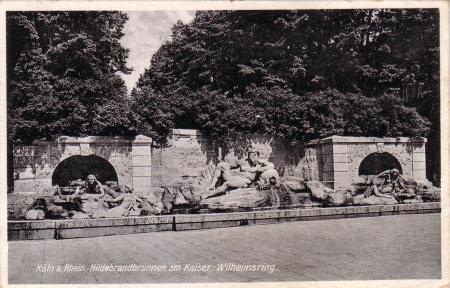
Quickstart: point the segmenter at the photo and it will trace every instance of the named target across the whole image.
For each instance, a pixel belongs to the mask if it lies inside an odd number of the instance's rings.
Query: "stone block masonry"
[[[317,171],[319,180],[331,188],[337,189],[347,187],[352,183],[356,183],[361,181],[361,176],[366,176],[378,174],[384,169],[389,169],[398,168],[404,176],[410,177],[421,181],[426,180],[425,159],[425,147],[427,140],[426,138],[408,138],[404,137],[392,138],[360,137],[338,136],[333,136],[325,138],[311,141],[305,146],[313,150],[318,160]],[[371,157],[369,162],[374,162],[366,167],[371,173],[365,175],[361,173],[361,167],[364,161],[367,157]]]
[[[132,169],[132,184],[136,193],[141,194],[146,194],[152,192],[152,172],[151,149],[152,139],[141,135],[138,135],[131,144],[132,148],[132,159],[131,163]]]
[[[151,192],[151,150],[152,138],[140,135],[132,139],[120,137],[99,137],[95,136],[83,137],[72,137],[62,136],[53,141],[40,141],[32,146],[18,146],[13,148],[14,170],[14,194],[29,194],[38,195],[45,194],[45,191],[55,185],[67,186],[69,181],[85,177],[89,174],[93,174],[100,178],[103,182],[110,181],[116,182],[120,185],[130,184],[139,192]]]
[[[188,182],[192,183],[199,189],[204,189],[207,183],[210,179],[207,178],[209,169],[213,169],[219,161],[223,161],[227,153],[235,153],[239,154],[239,150],[244,153],[250,148],[256,149],[262,157],[274,163],[280,175],[286,175],[302,177],[302,169],[303,163],[302,159],[305,153],[303,144],[285,141],[269,135],[252,134],[230,139],[226,142],[210,137],[208,137],[196,130],[182,129],[173,129],[166,145],[158,147],[153,144],[152,153],[152,185],[156,187],[175,184],[181,182]]]

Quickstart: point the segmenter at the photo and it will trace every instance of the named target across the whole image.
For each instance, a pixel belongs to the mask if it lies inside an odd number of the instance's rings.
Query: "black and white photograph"
[[[7,272],[5,284],[97,284],[226,283],[231,286],[241,283],[281,286],[290,283],[333,281],[412,280],[414,287],[443,287],[449,274],[444,268],[449,255],[442,254],[448,231],[442,232],[448,214],[447,162],[448,142],[442,140],[448,129],[448,95],[443,95],[442,79],[449,79],[441,55],[448,55],[448,36],[442,37],[443,22],[448,34],[448,2],[430,2],[426,5],[387,5],[330,7],[293,4],[274,9],[270,5],[232,6],[216,9],[203,5],[176,6],[168,0],[162,9],[118,9],[114,6],[51,9],[52,5],[10,9],[3,7],[5,58],[1,63],[5,72],[5,131],[4,207]]]

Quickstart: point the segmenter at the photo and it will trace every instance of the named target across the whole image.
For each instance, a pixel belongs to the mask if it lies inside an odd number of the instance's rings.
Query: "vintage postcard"
[[[85,285],[114,284],[214,286],[323,287],[446,287],[449,282],[449,114],[449,10],[447,1],[286,1],[181,1],[16,1],[0,2],[1,52],[1,144],[1,286],[67,284]]]

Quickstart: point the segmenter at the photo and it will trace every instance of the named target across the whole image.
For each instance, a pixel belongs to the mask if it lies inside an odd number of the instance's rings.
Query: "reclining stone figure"
[[[364,204],[368,205],[375,204],[393,204],[401,202],[416,201],[422,201],[415,190],[415,185],[408,185],[403,177],[400,173],[399,170],[394,168],[394,169],[385,170],[372,178],[369,183],[370,186],[366,189],[364,193],[359,195],[355,196],[353,200],[354,204]]]
[[[231,190],[250,187],[256,184],[263,185],[274,181],[278,184],[280,177],[274,166],[274,164],[264,159],[259,158],[259,153],[254,150],[250,150],[247,155],[247,159],[240,159],[232,153],[226,155],[224,161],[218,164],[214,172],[208,191],[201,196],[204,199],[229,192]],[[216,187],[219,182],[223,183],[218,187]]]
[[[375,176],[371,181],[371,186],[366,191],[364,195],[366,198],[371,196],[372,194],[378,197],[389,198],[396,198],[396,194],[401,192],[405,192],[407,188],[401,175],[400,174],[398,169],[391,169],[382,172]]]

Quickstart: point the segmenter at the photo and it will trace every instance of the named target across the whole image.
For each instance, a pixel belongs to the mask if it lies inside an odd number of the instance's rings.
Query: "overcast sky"
[[[170,35],[171,27],[179,20],[186,24],[192,21],[194,17],[194,11],[141,11],[137,12],[126,12],[130,18],[125,25],[124,30],[124,37],[120,40],[123,46],[130,49],[128,61],[128,67],[131,67],[135,70],[129,75],[122,75],[128,90],[130,92],[145,69],[149,67],[152,55],[156,52],[163,42],[167,40]]]

